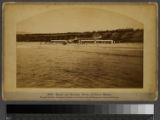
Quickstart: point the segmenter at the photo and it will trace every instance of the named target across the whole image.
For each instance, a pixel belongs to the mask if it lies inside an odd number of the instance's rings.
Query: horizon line
[[[101,32],[110,31],[123,30],[131,29],[134,30],[144,30],[144,28],[117,28],[119,29],[105,30],[100,30],[96,31],[96,30],[89,31],[85,31],[81,32],[83,31],[79,32],[60,32],[54,33],[56,32],[52,33],[48,32],[50,33],[35,33],[29,32],[25,32],[21,31],[23,32],[17,32],[16,30],[16,34],[58,34],[62,33],[60,34],[71,33],[79,33],[92,32],[99,32],[103,31]]]

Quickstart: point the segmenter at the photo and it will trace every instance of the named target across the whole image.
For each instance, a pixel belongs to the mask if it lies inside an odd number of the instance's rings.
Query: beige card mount
[[[18,2],[12,3],[8,2],[3,4],[3,87],[3,100],[17,100],[60,101],[153,101],[157,99],[158,95],[157,82],[157,61],[158,23],[158,7],[156,3],[141,2],[113,2],[87,2],[64,3],[52,2]]]

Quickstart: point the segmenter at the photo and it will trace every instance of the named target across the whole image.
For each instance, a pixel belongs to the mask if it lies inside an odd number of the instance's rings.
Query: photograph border
[[[0,3],[1,8],[0,10],[1,22],[0,26],[1,32],[1,42],[0,46],[1,52],[1,65],[1,71],[0,78],[1,76],[0,83],[1,83],[0,88],[0,99],[0,116],[1,120],[5,120],[6,114],[6,106],[9,104],[20,105],[25,104],[27,105],[32,104],[37,105],[37,104],[41,105],[46,104],[44,105],[53,104],[68,105],[72,104],[73,105],[77,104],[82,105],[92,105],[90,104],[97,105],[108,105],[112,103],[116,103],[115,104],[119,103],[124,104],[124,103],[133,104],[154,104],[155,108],[154,110],[155,112],[154,116],[155,120],[159,120],[160,118],[160,100],[158,97],[157,101],[144,102],[140,101],[134,101],[130,102],[128,101],[124,102],[116,101],[118,102],[110,101],[76,101],[32,101],[34,100],[28,101],[24,101],[26,100],[20,101],[6,101],[2,100],[2,6],[3,2],[27,2],[27,0],[1,0]],[[150,2],[156,2],[160,7],[160,1],[158,0],[87,0],[85,1],[81,0],[77,0],[76,3],[77,1],[82,2],[116,2]],[[74,0],[40,0],[30,0],[33,2],[74,2],[76,1]],[[158,8],[158,24],[159,22],[160,16],[160,11]],[[158,54],[160,52],[160,48],[158,47]],[[158,81],[160,77],[160,74],[158,74]],[[160,89],[160,83],[159,81],[158,86]],[[158,28],[160,28],[160,24],[159,23],[158,25]],[[158,69],[160,68],[160,64],[159,64],[158,65]],[[160,91],[158,88],[159,92],[158,93],[160,97]],[[160,33],[160,31],[159,30],[158,33],[158,37]],[[159,63],[159,55],[158,56],[158,63]],[[158,41],[158,45],[159,47],[160,43]],[[159,40],[159,38],[157,39]]]
[[[119,88],[113,89],[114,88],[109,89],[103,88],[105,89],[83,89],[85,88],[80,89],[70,88],[71,89],[65,88],[54,88],[50,89],[42,88],[25,88],[21,89],[14,86],[15,82],[16,81],[12,80],[16,78],[15,74],[16,70],[15,59],[16,61],[16,50],[15,52],[16,45],[14,41],[15,41],[15,36],[16,14],[9,15],[8,11],[10,10],[4,11],[3,17],[4,21],[10,22],[10,24],[8,24],[4,22],[4,34],[3,38],[4,38],[3,52],[4,56],[3,65],[4,69],[3,73],[4,77],[3,88],[3,99],[6,100],[40,100],[71,101],[69,100],[78,101],[133,101],[155,101],[157,98],[157,72],[156,74],[157,66],[157,31],[157,15],[156,17],[157,4],[155,3],[149,3],[147,2],[145,3],[134,2],[131,4],[139,7],[139,5],[146,5],[143,7],[148,7],[149,4],[151,8],[150,18],[153,18],[148,20],[147,20],[143,18],[144,26],[145,27],[147,28],[144,33],[144,56],[143,61],[144,59],[143,66],[148,69],[143,68],[144,72],[143,78],[144,76],[143,84],[144,82],[144,88],[142,89],[120,89]],[[43,4],[41,2],[37,3],[25,3],[21,2],[19,3],[6,3],[3,5],[8,5],[8,9],[13,9],[15,4],[15,7],[20,4],[35,5],[39,5]],[[65,3],[67,2],[60,3],[56,3],[52,2],[54,3],[49,3],[49,5],[72,5],[79,4],[89,5],[91,4],[89,3],[85,2],[80,3],[76,2]],[[122,6],[123,5],[131,5],[127,2],[126,2],[122,4],[118,2],[115,3],[111,2],[110,3],[104,2],[103,3],[97,2],[90,5],[99,5],[109,4],[113,5],[117,4]],[[151,24],[151,21],[156,21],[155,22]],[[9,46],[5,47],[6,44],[11,46]],[[151,39],[154,41],[150,42],[150,40]],[[150,80],[151,77],[154,80]],[[152,29],[152,32],[149,30]],[[48,3],[44,4],[48,5]],[[8,14],[9,16],[5,16]],[[153,63],[152,65],[149,63]],[[149,32],[150,34],[147,33]],[[149,48],[151,49],[146,49]]]

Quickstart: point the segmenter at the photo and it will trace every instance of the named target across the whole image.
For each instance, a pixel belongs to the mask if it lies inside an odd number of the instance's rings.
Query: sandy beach
[[[41,44],[38,42],[32,43],[34,42],[17,42],[17,87],[20,88],[142,88],[143,86],[143,43],[128,43],[106,44],[86,44],[82,45],[76,44],[69,44],[65,45],[59,44]]]

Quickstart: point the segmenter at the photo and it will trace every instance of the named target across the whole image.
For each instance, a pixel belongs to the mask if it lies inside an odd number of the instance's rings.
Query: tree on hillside
[[[112,34],[109,32],[105,32],[107,33],[103,34],[102,39],[105,40],[110,39]]]
[[[131,37],[133,36],[133,32],[127,32],[129,31],[125,32],[121,35],[120,39],[122,42],[127,41],[125,42],[130,41]]]
[[[117,42],[121,41],[120,40],[120,36],[122,35],[118,32],[113,32],[111,36],[111,39],[116,41]]]
[[[92,36],[92,37],[94,40],[99,39],[102,37],[101,34],[97,33],[99,32],[94,32]]]
[[[143,31],[137,31],[132,35],[131,42],[143,42]]]

